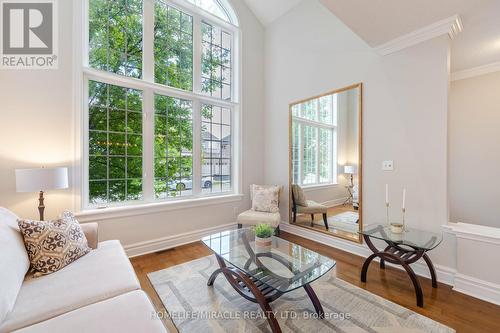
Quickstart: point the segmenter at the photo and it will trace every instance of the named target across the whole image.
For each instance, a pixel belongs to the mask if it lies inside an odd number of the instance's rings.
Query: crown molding
[[[458,71],[451,73],[451,81],[455,81],[464,79],[474,77],[491,73],[500,71],[500,61],[496,62],[463,70]]]
[[[439,21],[399,37],[374,48],[376,51],[383,56],[388,55],[437,37],[446,34],[452,39],[456,37],[463,29],[461,18],[459,15],[455,15]]]

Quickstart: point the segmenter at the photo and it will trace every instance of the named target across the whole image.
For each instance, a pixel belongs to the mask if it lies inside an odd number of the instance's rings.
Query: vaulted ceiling
[[[375,47],[401,36],[436,22],[457,14],[463,14],[470,11],[475,7],[491,1],[492,0],[375,0],[320,0],[324,5],[353,31],[366,41],[370,46]]]
[[[248,6],[253,12],[261,22],[265,26],[267,26],[290,10],[302,1],[300,0],[244,0]]]
[[[452,71],[456,71],[500,61],[500,0],[354,0],[244,0],[250,8],[266,27],[292,9],[302,1],[319,1],[325,6],[325,10],[329,10],[342,21],[368,44],[373,47],[379,46],[396,38],[457,14],[461,16],[464,28],[463,32],[453,39],[451,57]]]
[[[462,16],[464,29],[452,42],[451,54],[452,58],[452,72],[468,69],[493,63],[500,61],[500,1],[489,1],[481,6],[477,6]]]

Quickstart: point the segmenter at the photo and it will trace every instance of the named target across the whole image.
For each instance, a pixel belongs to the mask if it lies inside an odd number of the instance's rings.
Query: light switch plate
[[[393,160],[387,160],[382,162],[382,170],[385,171],[393,171],[394,169],[394,164]]]

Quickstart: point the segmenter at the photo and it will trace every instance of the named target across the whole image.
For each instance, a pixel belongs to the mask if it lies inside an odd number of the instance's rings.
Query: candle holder
[[[390,227],[389,214],[389,206],[390,206],[388,202],[386,204],[386,222],[389,227]]]
[[[392,222],[389,224],[390,230],[394,235],[401,235],[405,233],[406,232],[405,217],[405,212],[406,212],[405,208],[402,208],[402,223],[396,222]],[[397,240],[401,240],[405,237],[401,236],[397,236]]]
[[[403,232],[406,231],[406,227],[405,218],[406,209],[404,208],[402,208],[402,220],[403,228]]]

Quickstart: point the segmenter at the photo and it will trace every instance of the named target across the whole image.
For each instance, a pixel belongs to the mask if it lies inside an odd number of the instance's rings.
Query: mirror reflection
[[[361,179],[360,175],[361,165],[361,131],[362,85],[358,84],[295,103],[290,105],[290,149],[290,221],[297,225],[351,240],[361,242],[358,233],[361,228]]]

